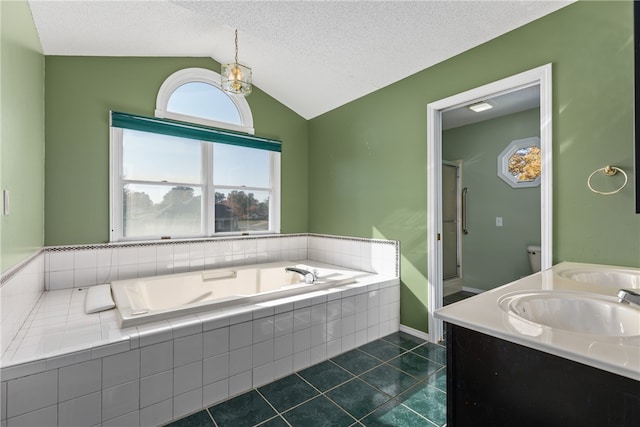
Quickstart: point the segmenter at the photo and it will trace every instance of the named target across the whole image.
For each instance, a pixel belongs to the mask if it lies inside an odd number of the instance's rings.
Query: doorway
[[[427,199],[428,285],[429,299],[428,303],[429,329],[428,337],[431,342],[442,341],[443,322],[435,317],[434,312],[442,306],[444,274],[443,255],[445,249],[443,243],[444,229],[442,180],[443,176],[442,139],[442,113],[460,107],[470,105],[489,98],[537,85],[540,93],[540,141],[542,173],[540,179],[540,239],[542,256],[541,263],[543,270],[552,266],[552,175],[551,90],[551,64],[542,66],[450,97],[429,104],[427,108],[428,138],[427,142],[428,168]]]

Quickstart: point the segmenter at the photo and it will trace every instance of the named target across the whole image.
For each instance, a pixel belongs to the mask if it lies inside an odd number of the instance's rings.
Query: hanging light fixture
[[[234,94],[238,94],[246,96],[250,94],[252,89],[252,69],[238,62],[238,32],[236,28],[235,33],[235,61],[232,63],[222,64],[221,77],[221,81],[222,89],[226,92]]]

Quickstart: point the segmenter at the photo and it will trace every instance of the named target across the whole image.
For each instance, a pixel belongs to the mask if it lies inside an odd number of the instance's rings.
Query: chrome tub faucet
[[[640,306],[640,290],[626,289],[621,289],[617,292],[618,302],[626,304],[632,304]]]

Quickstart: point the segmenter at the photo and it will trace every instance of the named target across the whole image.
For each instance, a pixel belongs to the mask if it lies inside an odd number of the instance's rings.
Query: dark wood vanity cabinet
[[[635,380],[461,327],[448,323],[446,327],[447,357],[447,427],[499,426],[566,427],[640,427],[640,381]]]

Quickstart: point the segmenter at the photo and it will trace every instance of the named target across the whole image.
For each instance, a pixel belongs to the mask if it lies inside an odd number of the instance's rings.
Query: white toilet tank
[[[529,245],[527,249],[529,260],[530,267],[533,274],[541,270],[541,246]]]

